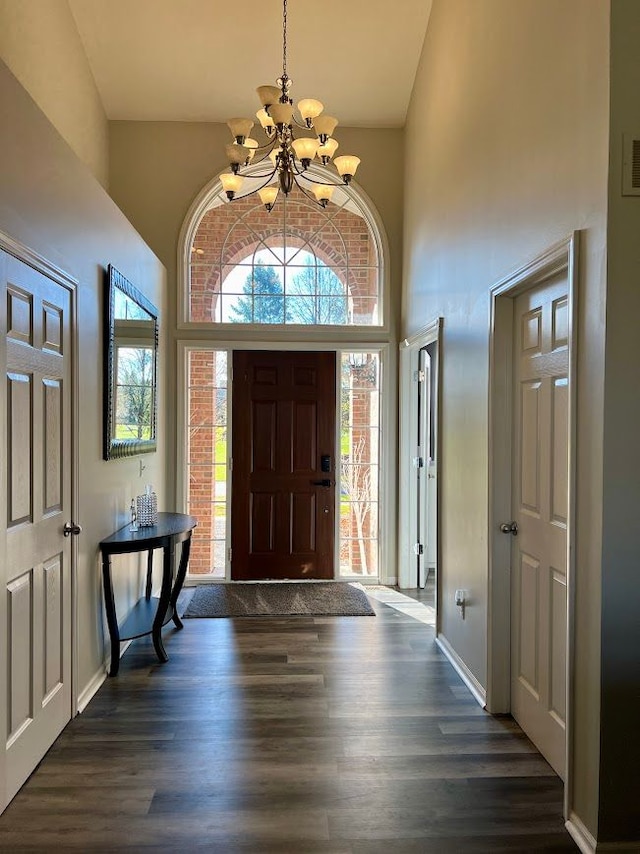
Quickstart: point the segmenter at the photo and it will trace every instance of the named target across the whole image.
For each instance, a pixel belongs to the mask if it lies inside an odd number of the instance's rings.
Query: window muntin
[[[270,214],[252,196],[227,204],[213,202],[203,215],[193,233],[188,272],[188,316],[190,322],[220,324],[247,323],[256,324],[340,326],[380,326],[382,322],[380,293],[381,283],[378,242],[365,214],[355,199],[341,192],[341,204],[322,209],[296,190],[286,199],[281,199]],[[270,296],[278,297],[282,294],[256,292],[265,311],[247,311],[241,320],[232,315],[233,293],[248,296],[244,289],[248,277],[264,279],[259,269],[265,266],[276,270],[285,302],[291,303],[288,309]],[[314,270],[313,281],[303,281],[310,268]],[[330,294],[322,292],[329,287],[333,289]]]
[[[264,250],[253,253],[229,271],[222,284],[221,293],[221,320],[226,323],[291,324],[314,325],[346,325],[352,309],[346,286],[336,271],[307,251],[275,247],[271,250]]]

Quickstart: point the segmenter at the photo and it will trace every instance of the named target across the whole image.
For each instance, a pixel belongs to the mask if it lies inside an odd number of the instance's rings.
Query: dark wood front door
[[[335,352],[312,352],[235,351],[233,358],[233,398],[232,547],[231,576],[233,580],[278,579],[332,579],[334,572],[335,462],[335,396]]]

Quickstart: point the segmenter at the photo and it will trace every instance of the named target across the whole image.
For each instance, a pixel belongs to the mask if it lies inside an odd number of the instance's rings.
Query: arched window
[[[280,198],[269,213],[254,195],[230,203],[225,201],[218,183],[202,201],[185,235],[186,296],[185,319],[187,323],[364,326],[382,326],[380,236],[372,216],[355,188],[337,187],[332,202],[324,209],[309,199],[296,187],[286,199]]]

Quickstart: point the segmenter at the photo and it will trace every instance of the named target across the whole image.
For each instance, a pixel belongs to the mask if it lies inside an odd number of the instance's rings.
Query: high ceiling
[[[273,84],[282,71],[282,0],[248,0],[233,2],[218,0],[69,0],[108,119],[223,122],[232,116],[253,116],[260,105],[254,89],[260,84]],[[294,102],[303,97],[316,97],[324,103],[326,112],[338,117],[343,126],[399,127],[403,126],[429,17],[432,0],[288,0],[288,73],[293,80],[292,95]]]

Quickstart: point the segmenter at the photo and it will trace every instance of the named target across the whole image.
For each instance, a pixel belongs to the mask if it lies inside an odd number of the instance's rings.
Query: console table
[[[109,676],[117,676],[120,659],[120,641],[134,639],[151,633],[155,650],[161,662],[169,660],[162,643],[161,630],[171,619],[179,630],[183,625],[177,613],[177,600],[185,579],[189,556],[192,532],[198,523],[195,518],[185,514],[161,512],[156,525],[141,527],[135,532],[129,531],[129,524],[118,530],[100,542],[105,606],[111,644],[111,661]],[[147,570],[145,594],[137,603],[123,624],[119,627],[116,613],[111,573],[111,555],[147,551]],[[153,550],[163,548],[163,566],[160,597],[151,597],[153,557]],[[175,545],[182,542],[179,565],[174,584],[173,577],[175,558]]]

